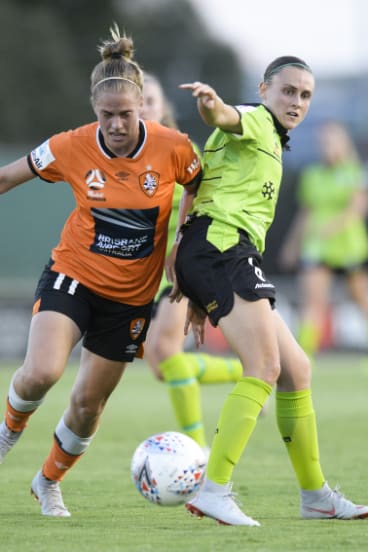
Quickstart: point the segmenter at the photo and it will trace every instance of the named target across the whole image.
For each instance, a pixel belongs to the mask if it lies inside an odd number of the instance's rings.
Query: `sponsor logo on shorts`
[[[212,312],[218,308],[218,304],[216,300],[212,300],[207,306],[206,304],[206,311],[208,314]]]
[[[125,353],[128,354],[135,354],[138,349],[138,345],[134,344],[129,344],[125,349]]]
[[[130,335],[133,340],[136,340],[140,335],[145,325],[145,319],[143,318],[139,318],[131,321],[130,326]]]
[[[274,285],[270,283],[266,283],[268,282],[264,283],[258,283],[255,285],[255,289],[260,288],[274,288]]]

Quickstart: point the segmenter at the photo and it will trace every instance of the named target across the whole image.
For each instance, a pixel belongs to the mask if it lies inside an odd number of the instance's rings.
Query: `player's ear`
[[[90,98],[90,103],[94,112],[96,116],[98,116],[94,100],[92,96]]]
[[[266,96],[267,86],[268,88],[267,84],[263,81],[259,84],[259,96],[260,96],[262,100],[264,100]]]
[[[139,109],[142,110],[144,101],[143,94],[140,95],[139,104]]]

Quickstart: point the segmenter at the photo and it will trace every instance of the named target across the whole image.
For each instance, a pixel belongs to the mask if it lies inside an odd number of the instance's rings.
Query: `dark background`
[[[89,100],[89,80],[92,69],[101,59],[96,46],[109,36],[109,28],[114,21],[134,39],[136,59],[143,69],[156,74],[162,81],[168,96],[174,105],[179,125],[200,147],[211,130],[201,122],[191,95],[177,88],[180,83],[199,79],[214,86],[227,103],[257,101],[257,85],[262,76],[250,75],[231,47],[210,35],[205,24],[195,12],[189,0],[153,1],[142,4],[133,0],[60,0],[53,2],[45,0],[2,0],[0,8],[1,25],[0,42],[1,75],[0,90],[0,163],[4,164],[25,154],[53,134],[95,120]],[[0,293],[10,293],[13,288],[18,295],[25,285],[27,295],[34,286],[42,267],[46,263],[51,249],[57,242],[62,225],[73,206],[73,198],[68,186],[63,183],[51,185],[36,179],[0,198]],[[303,164],[317,157],[314,133],[317,124],[323,119],[338,118],[348,125],[356,138],[362,157],[366,159],[368,108],[366,97],[368,76],[360,75],[355,78],[317,79],[316,92],[308,118],[292,135],[290,152],[285,153],[284,178],[275,221],[268,235],[265,268],[268,273],[279,275],[278,251],[295,211],[295,189],[299,172]]]

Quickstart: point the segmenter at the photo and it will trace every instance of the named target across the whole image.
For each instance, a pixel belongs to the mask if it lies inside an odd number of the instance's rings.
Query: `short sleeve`
[[[179,139],[175,149],[176,182],[185,186],[194,181],[201,171],[201,164],[199,156],[194,149],[191,142],[186,134],[179,133]]]
[[[65,173],[65,167],[67,167],[69,163],[71,146],[70,133],[68,132],[63,132],[52,137],[33,150],[29,155],[29,161],[34,172],[42,179],[53,182],[62,181],[66,180]]]

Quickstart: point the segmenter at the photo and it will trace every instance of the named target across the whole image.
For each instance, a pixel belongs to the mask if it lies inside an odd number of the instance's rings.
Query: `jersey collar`
[[[272,112],[268,107],[261,103],[245,103],[241,105],[247,105],[257,107],[262,106],[269,112],[272,117],[274,124],[278,134],[279,134],[281,143],[283,149],[288,150],[291,148],[286,144],[290,141],[290,137],[288,134],[288,130],[283,127],[275,116]]]
[[[138,156],[142,149],[146,141],[147,131],[144,123],[141,119],[139,122],[139,136],[138,141],[136,146],[132,152],[125,157],[127,158],[134,158]],[[97,127],[97,133],[96,137],[98,145],[106,157],[111,158],[117,158],[118,156],[109,149],[106,144],[101,131],[100,127]]]
[[[289,142],[290,138],[287,129],[284,128],[269,108],[263,104],[261,104],[271,115],[272,116],[275,127],[280,137],[281,143],[283,149],[288,150],[290,149],[290,146],[286,144]]]

